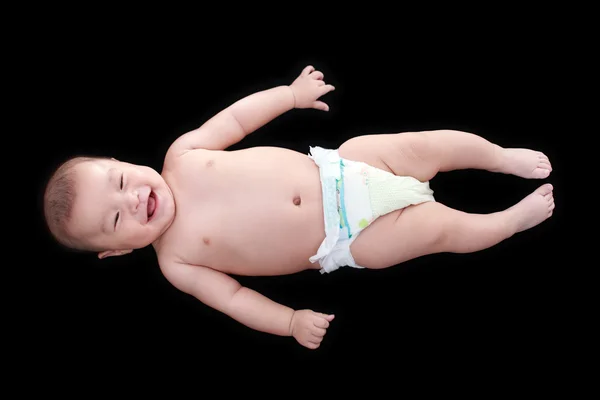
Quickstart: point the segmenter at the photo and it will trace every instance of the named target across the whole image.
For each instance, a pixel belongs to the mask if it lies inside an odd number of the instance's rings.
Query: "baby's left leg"
[[[341,157],[366,163],[397,175],[411,176],[421,181],[429,181],[439,172],[463,169],[478,169],[515,175],[529,179],[543,179],[548,177],[552,169],[546,154],[528,149],[504,148],[472,133],[450,130],[436,130],[434,131],[408,132],[393,134],[376,134],[360,136],[348,140],[340,146],[339,153]]]
[[[545,184],[513,206],[503,211],[487,214],[472,214],[452,209],[438,202],[427,202],[390,213],[377,219],[360,234],[351,246],[351,252],[357,265],[377,269],[390,267],[411,259],[430,254],[443,252],[460,253],[476,252],[493,246],[517,233],[536,226],[551,216],[554,208],[553,189],[551,184]]]

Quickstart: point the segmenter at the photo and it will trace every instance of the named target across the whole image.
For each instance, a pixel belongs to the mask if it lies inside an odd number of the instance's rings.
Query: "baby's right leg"
[[[361,233],[351,246],[351,251],[356,263],[367,268],[377,269],[390,267],[420,256],[442,252],[459,253],[466,253],[479,251],[495,245],[517,233],[536,226],[551,216],[554,208],[554,202],[551,184],[545,184],[513,206],[503,211],[489,214],[472,214],[452,209],[437,202],[427,202],[388,214],[376,220]]]

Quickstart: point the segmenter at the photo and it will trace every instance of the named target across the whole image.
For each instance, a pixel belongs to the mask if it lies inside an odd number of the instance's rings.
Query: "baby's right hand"
[[[302,345],[310,349],[315,349],[319,347],[329,325],[329,322],[334,319],[334,315],[328,315],[315,312],[311,310],[298,310],[293,313],[291,324],[291,335]]]

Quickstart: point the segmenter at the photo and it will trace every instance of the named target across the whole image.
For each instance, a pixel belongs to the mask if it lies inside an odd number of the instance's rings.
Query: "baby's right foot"
[[[507,211],[514,213],[517,233],[531,228],[539,224],[551,216],[555,207],[553,195],[553,186],[550,184],[544,184],[537,189],[532,193],[510,208]]]
[[[510,174],[529,179],[543,179],[549,176],[552,169],[549,159],[544,153],[537,151],[527,149],[513,148],[503,149],[502,158],[503,158],[501,170],[505,173]]]

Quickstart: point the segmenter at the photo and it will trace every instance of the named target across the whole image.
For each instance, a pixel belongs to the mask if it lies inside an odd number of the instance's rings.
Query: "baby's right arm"
[[[300,310],[296,311],[286,306],[277,303],[257,292],[241,285],[236,280],[225,274],[207,267],[190,265],[178,263],[161,264],[161,268],[166,278],[178,289],[195,297],[206,305],[224,313],[232,318],[248,327],[259,331],[281,336],[292,336],[303,346],[313,349],[318,348],[333,317],[308,310]]]

